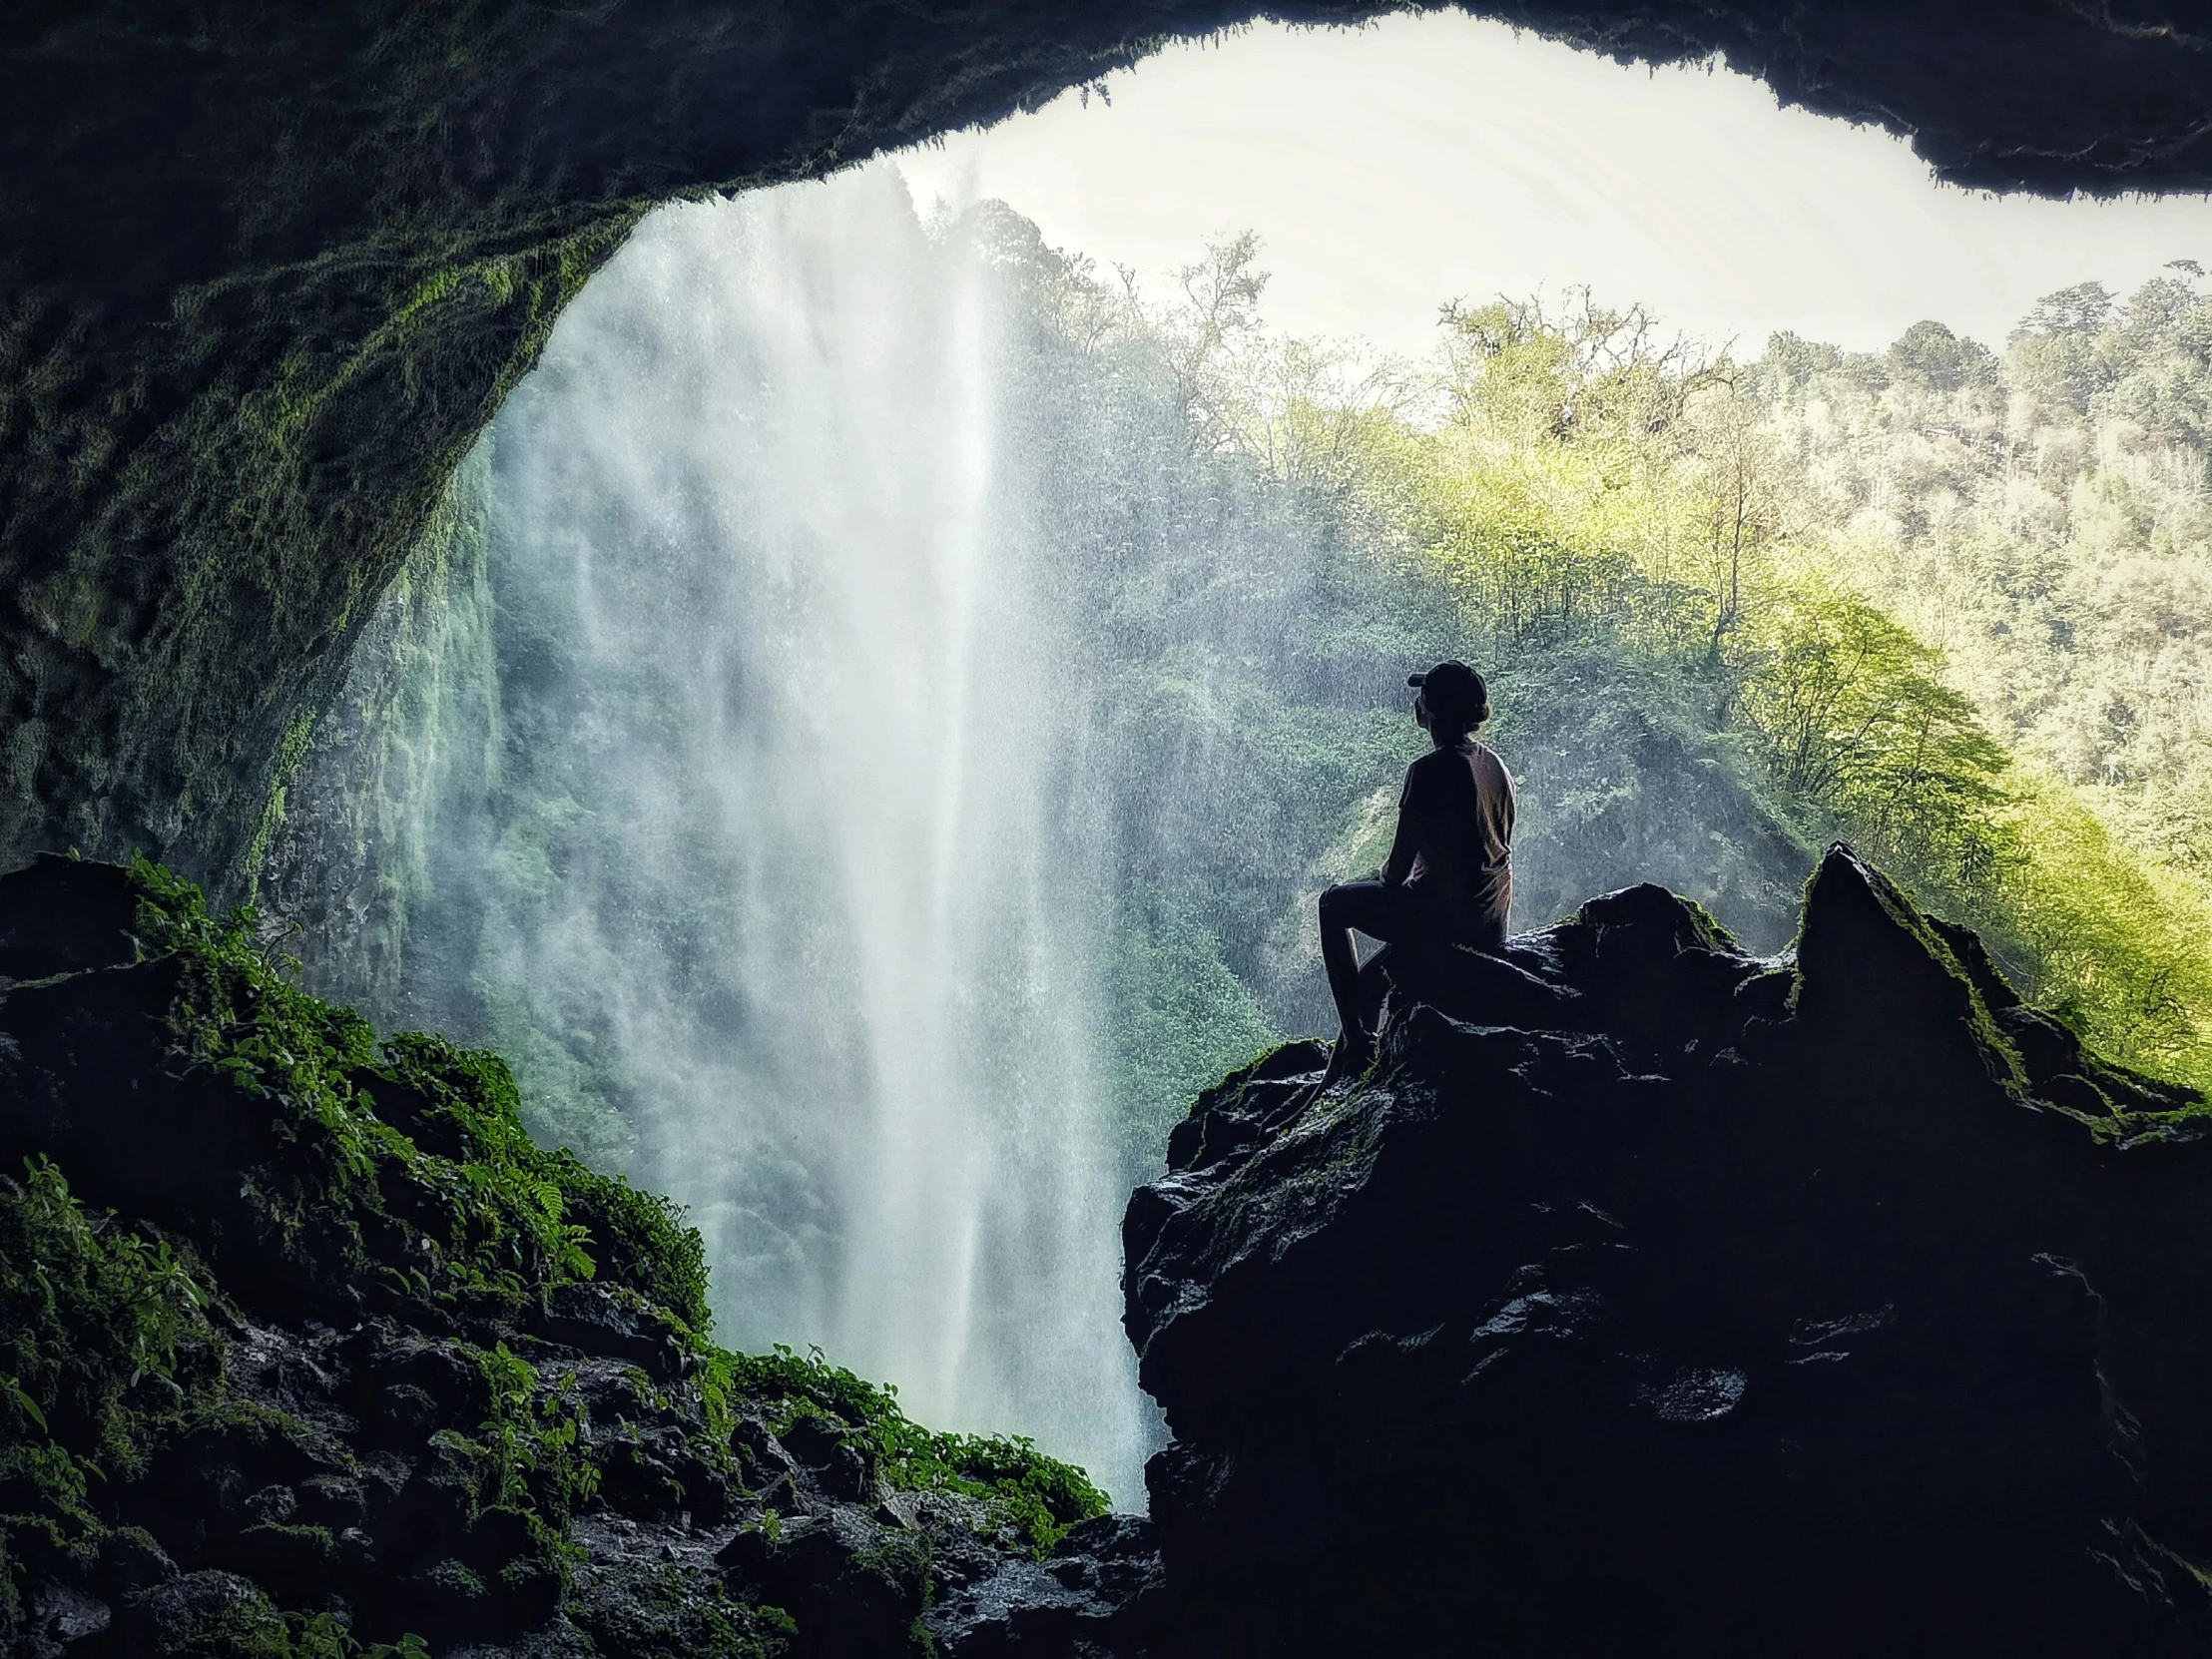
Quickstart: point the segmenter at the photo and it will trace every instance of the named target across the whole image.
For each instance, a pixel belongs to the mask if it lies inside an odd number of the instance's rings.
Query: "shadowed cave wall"
[[[673,197],[792,180],[1035,103],[1132,61],[1165,40],[1264,16],[1341,23],[1399,8],[1351,0],[1263,8],[1244,0],[483,0],[283,7],[238,0],[28,0],[0,24],[0,863],[44,846],[157,853],[235,897],[243,888],[347,646],[424,523],[452,467],[537,352],[556,314],[651,207]],[[2212,7],[2145,0],[2070,3],[1586,0],[1469,7],[1593,49],[1659,63],[1721,52],[1792,102],[1902,131],[1944,176],[1972,186],[2049,192],[2212,189]]]

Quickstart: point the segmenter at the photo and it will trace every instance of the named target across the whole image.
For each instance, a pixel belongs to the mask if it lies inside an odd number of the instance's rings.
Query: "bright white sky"
[[[1994,347],[2038,295],[2094,276],[2123,293],[2176,258],[2212,265],[2212,203],[2202,198],[2056,202],[1972,195],[1936,183],[1901,139],[1778,106],[1764,84],[1723,71],[1628,68],[1455,12],[1391,18],[1360,31],[1297,31],[1267,24],[1209,43],[1174,47],[1109,80],[1110,101],[1067,94],[1039,112],[896,158],[920,203],[1001,198],[1039,224],[1049,243],[1158,276],[1195,258],[1208,239],[1252,228],[1262,235],[1270,322],[1294,332],[1354,335],[1408,353],[1427,346],[1439,302],[1591,283],[1607,301],[1644,300],[1671,326],[1755,353],[1776,328],[1866,349],[1886,344],[1916,320],[1932,316]]]

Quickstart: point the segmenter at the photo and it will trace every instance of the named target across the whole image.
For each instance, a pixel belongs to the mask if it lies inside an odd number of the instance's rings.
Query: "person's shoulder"
[[[1457,774],[1463,775],[1465,760],[1464,752],[1432,748],[1411,762],[1407,769],[1408,785],[1428,786]]]

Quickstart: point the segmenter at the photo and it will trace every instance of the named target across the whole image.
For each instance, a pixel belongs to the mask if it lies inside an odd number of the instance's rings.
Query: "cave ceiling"
[[[1124,66],[1165,41],[1263,16],[1351,22],[1398,7],[1082,0],[381,0],[341,4],[15,1],[0,22],[0,862],[40,847],[151,851],[236,893],[274,797],[359,626],[419,532],[453,466],[535,356],[559,310],[654,204],[814,175],[939,132],[998,117]],[[1659,63],[1722,52],[1790,102],[1898,130],[1946,178],[1994,190],[2203,192],[2212,180],[2212,5],[2052,3],[1592,0],[1470,8],[1590,49]]]

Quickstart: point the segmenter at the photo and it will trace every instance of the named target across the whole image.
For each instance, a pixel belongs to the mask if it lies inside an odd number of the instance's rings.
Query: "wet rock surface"
[[[1493,958],[1378,959],[1365,979],[1383,1026],[1370,1074],[1322,1089],[1323,1047],[1294,1043],[1206,1095],[1173,1138],[1167,1175],[1134,1194],[1125,1223],[1127,1326],[1176,1438],[1148,1471],[1163,1572],[1158,1653],[2197,1654],[2212,1640],[2212,1446],[2201,1405],[2212,1396],[2212,1153],[2186,1095],[2097,1062],[2056,1022],[2020,1006],[1971,935],[1922,916],[1878,874],[1838,847],[1818,870],[1795,954],[1753,959],[1688,902],[1651,886],[1613,894]]]
[[[361,1027],[287,986],[156,872],[48,858],[0,883],[0,1652],[12,1659],[358,1659],[418,1638],[431,1654],[714,1658],[990,1652],[1054,1618],[1070,1630],[1105,1616],[1144,1551],[1142,1523],[1105,1519],[1058,1534],[1103,1505],[1078,1474],[1013,1442],[937,1434],[906,1421],[887,1394],[814,1357],[728,1355],[706,1342],[697,1241],[662,1204],[520,1141],[498,1069],[397,1038],[371,1052]]]

